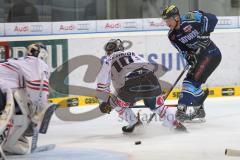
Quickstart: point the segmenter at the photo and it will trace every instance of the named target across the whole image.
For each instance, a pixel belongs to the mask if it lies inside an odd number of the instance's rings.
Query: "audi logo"
[[[43,26],[41,25],[31,25],[30,27],[30,31],[33,32],[42,32],[43,30]]]
[[[137,26],[136,22],[125,22],[124,25],[125,23],[124,28],[137,28]]]
[[[77,30],[89,30],[89,28],[90,24],[84,23],[82,24],[77,24]]]

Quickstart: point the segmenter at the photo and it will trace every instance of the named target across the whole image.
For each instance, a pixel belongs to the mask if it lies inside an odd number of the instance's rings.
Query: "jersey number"
[[[119,72],[123,69],[122,68],[130,64],[131,63],[135,62],[134,61],[131,56],[126,56],[119,58],[119,60],[114,62],[112,65],[112,67],[113,65],[118,72]]]

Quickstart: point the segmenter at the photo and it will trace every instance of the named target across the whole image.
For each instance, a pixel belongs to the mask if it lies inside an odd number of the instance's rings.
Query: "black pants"
[[[125,84],[125,85],[118,91],[117,96],[126,102],[132,104],[140,100],[145,98],[149,98],[158,96],[163,93],[162,92],[161,87],[157,78],[152,71],[142,68],[141,68],[134,71],[124,78],[126,79]]]
[[[206,81],[213,72],[217,67],[220,63],[222,58],[220,50],[216,47],[216,45],[212,43],[198,58],[198,62],[194,68],[187,74],[186,80],[192,80],[196,82],[200,86],[196,86],[196,87],[200,87],[201,84],[205,83]]]

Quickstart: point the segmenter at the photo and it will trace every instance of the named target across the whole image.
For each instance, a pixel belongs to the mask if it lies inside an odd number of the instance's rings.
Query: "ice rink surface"
[[[65,122],[53,117],[49,130],[47,135],[40,135],[39,139],[40,145],[49,144],[56,144],[56,148],[54,150],[46,152],[23,156],[16,156],[8,157],[12,160],[235,160],[240,159],[240,157],[228,157],[224,155],[225,148],[229,148],[240,149],[240,97],[231,97],[227,98],[215,98],[207,99],[205,106],[207,117],[205,123],[196,123],[186,124],[186,125],[190,133],[177,133],[162,126],[160,121],[153,121],[150,125],[138,130],[134,133],[130,135],[121,134],[121,128],[124,124],[118,117],[115,112],[90,121],[82,122]],[[141,141],[142,145],[135,145],[134,141]],[[148,110],[143,109],[141,113],[149,113]]]

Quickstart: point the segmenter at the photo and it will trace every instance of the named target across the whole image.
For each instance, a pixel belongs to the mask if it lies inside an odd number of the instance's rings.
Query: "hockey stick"
[[[33,133],[31,147],[30,153],[31,152],[32,154],[37,147],[38,137],[39,131],[39,127],[40,127],[38,123],[37,126],[36,125],[33,129]],[[43,82],[44,84],[43,79],[43,74],[41,73],[39,67],[38,70],[39,75],[41,75],[41,80],[40,84],[41,82],[40,86],[39,97],[38,101],[40,102],[42,97],[43,87]],[[39,118],[41,116],[40,114]]]
[[[144,105],[135,105],[133,106],[128,107],[131,108],[150,108]],[[177,107],[177,104],[170,104],[168,105],[165,106],[172,107]]]
[[[230,149],[226,149],[225,151],[225,155],[230,156],[240,157],[240,150]]]
[[[39,123],[33,128],[33,134],[32,139],[31,148],[30,152],[32,153],[37,152],[37,148],[38,138],[39,132],[41,128],[43,119],[45,116],[46,111],[47,111],[50,106],[47,106],[44,110],[39,113],[40,114],[35,116],[38,116],[40,120],[39,119]],[[43,94],[44,78],[43,79],[44,75],[44,72],[41,72],[40,67],[42,65],[38,65],[38,72],[41,77],[40,82],[41,82],[40,85],[39,97],[38,102],[42,102],[41,101],[42,95]],[[45,147],[47,151],[47,147],[51,146],[49,145],[48,145]],[[41,103],[37,104],[39,105]],[[40,106],[36,106],[38,107]],[[54,146],[55,148],[55,145]]]
[[[55,148],[55,146],[54,144],[46,145],[38,147],[37,145],[38,141],[38,137],[39,133],[45,134],[48,128],[49,122],[53,113],[55,109],[56,104],[51,104],[47,107],[46,108],[45,112],[42,113],[44,114],[39,116],[41,116],[41,120],[37,127],[34,127],[34,132],[33,132],[31,148],[31,153],[46,151],[51,150]]]
[[[184,75],[185,71],[187,71],[189,69],[189,65],[186,65],[184,69],[178,77],[175,82],[167,93],[165,97],[164,95],[164,102],[170,94],[171,92],[182,77]],[[156,114],[157,113],[153,113],[150,117],[148,121],[147,122],[148,125],[152,120]]]
[[[43,134],[47,134],[46,133],[48,129],[49,124],[52,116],[57,107],[57,104],[51,104],[46,111],[43,117],[43,118],[39,131],[39,133]]]

